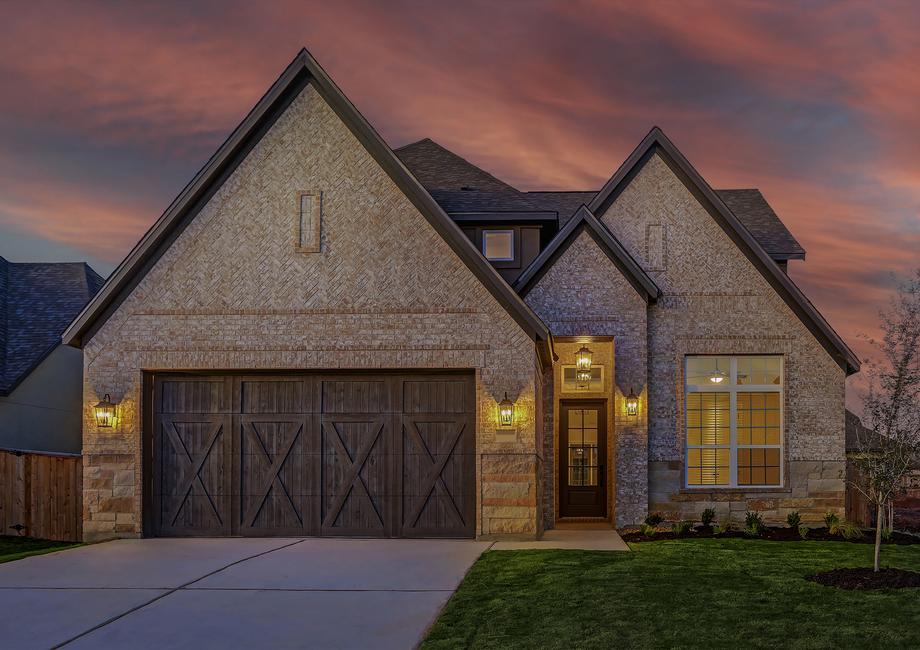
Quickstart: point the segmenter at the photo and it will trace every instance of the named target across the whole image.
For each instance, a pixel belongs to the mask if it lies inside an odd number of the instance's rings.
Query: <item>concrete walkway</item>
[[[12,648],[221,648],[410,648],[416,645],[473,563],[490,544],[455,540],[233,539],[148,539],[116,541],[0,564],[0,645]]]
[[[608,526],[576,526],[560,525],[555,529],[546,531],[540,540],[532,541],[500,541],[492,545],[491,550],[517,550],[540,549],[544,550],[553,549],[604,551],[629,551],[629,547],[622,539],[615,529]]]

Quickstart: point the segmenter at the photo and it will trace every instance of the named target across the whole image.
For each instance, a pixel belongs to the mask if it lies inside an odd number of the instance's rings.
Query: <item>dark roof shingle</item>
[[[427,138],[394,150],[398,157],[447,213],[528,211],[557,212],[561,230],[582,204],[589,204],[598,191],[541,191],[521,192],[463,158]],[[768,254],[775,260],[804,259],[805,251],[769,205],[759,190],[755,189],[714,190]]]
[[[732,189],[728,190],[715,190],[716,193],[761,245],[768,254],[775,259],[804,259],[806,252],[779,218],[758,189]]]
[[[61,340],[61,333],[101,287],[104,279],[85,263],[12,263],[0,256],[0,361],[0,394],[8,394]]]

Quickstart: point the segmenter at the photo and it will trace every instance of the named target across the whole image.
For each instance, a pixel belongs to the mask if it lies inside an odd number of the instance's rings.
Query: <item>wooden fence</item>
[[[31,537],[63,541],[82,541],[82,459],[80,455],[0,450],[0,535],[26,535]]]

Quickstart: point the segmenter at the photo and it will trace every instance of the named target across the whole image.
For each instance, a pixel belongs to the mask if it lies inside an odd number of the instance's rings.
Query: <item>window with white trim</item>
[[[783,371],[782,356],[688,356],[685,360],[686,469],[685,482],[686,487],[721,487],[738,488],[777,487],[783,485]]]
[[[485,230],[482,234],[482,247],[484,256],[491,261],[514,261],[514,230]]]

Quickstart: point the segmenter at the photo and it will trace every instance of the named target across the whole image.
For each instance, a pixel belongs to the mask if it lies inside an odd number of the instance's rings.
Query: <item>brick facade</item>
[[[845,489],[844,422],[845,373],[661,158],[654,154],[602,216],[598,215],[634,257],[646,266],[648,228],[660,225],[665,237],[662,270],[649,272],[663,294],[648,310],[649,508],[677,517],[697,517],[702,509],[712,506],[725,511],[761,510],[768,520],[784,519],[787,512],[797,508],[807,521],[817,521],[829,509],[843,514]],[[782,488],[759,492],[682,490],[684,437],[683,402],[683,358],[689,354],[747,354],[752,353],[782,354],[784,358],[784,443],[786,484]]]
[[[535,431],[538,383],[535,345],[401,192],[315,90],[308,85],[84,347],[84,531],[87,539],[142,535],[142,372],[148,370],[467,368],[476,370],[477,400],[477,534],[538,535],[538,459]],[[296,206],[301,192],[321,192],[322,220],[320,253],[296,251]],[[110,433],[97,429],[89,407],[106,392],[118,401],[117,426]],[[515,433],[496,441],[496,403],[506,391],[516,402]]]
[[[647,304],[586,230],[578,236],[527,294],[526,301],[549,327],[555,337],[614,337],[615,344],[591,343],[596,362],[605,365],[606,388],[602,394],[587,393],[565,394],[561,391],[560,368],[573,363],[578,344],[556,344],[555,349],[559,359],[555,366],[553,400],[546,399],[544,456],[547,460],[544,471],[544,525],[551,527],[555,519],[557,471],[554,461],[558,438],[554,417],[560,398],[599,397],[608,399],[608,440],[612,440],[609,481],[616,491],[607,502],[616,525],[628,525],[645,517],[648,500],[648,438],[646,396],[647,373],[646,358]],[[639,416],[627,417],[623,398],[633,390],[640,396]],[[614,359],[603,356],[606,349],[613,351]]]

